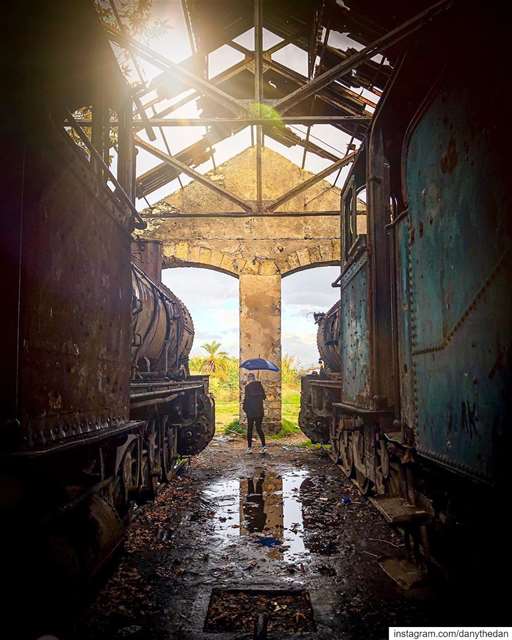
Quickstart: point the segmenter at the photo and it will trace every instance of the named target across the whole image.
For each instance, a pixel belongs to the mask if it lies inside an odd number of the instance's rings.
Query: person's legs
[[[253,417],[249,417],[248,415],[247,420],[247,443],[249,450],[252,446],[252,440],[253,428],[255,420],[255,418]]]
[[[261,443],[264,448],[265,444],[265,435],[262,426],[263,417],[258,417],[255,419],[256,429],[258,434],[261,441]]]

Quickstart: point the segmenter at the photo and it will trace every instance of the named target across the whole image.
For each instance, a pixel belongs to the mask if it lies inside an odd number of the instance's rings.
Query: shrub
[[[246,435],[246,428],[242,425],[238,419],[230,422],[226,427],[224,431],[225,434],[242,435]]]
[[[275,434],[268,436],[274,439],[278,439],[287,437],[301,432],[301,431],[297,424],[283,417],[281,424],[281,429]]]

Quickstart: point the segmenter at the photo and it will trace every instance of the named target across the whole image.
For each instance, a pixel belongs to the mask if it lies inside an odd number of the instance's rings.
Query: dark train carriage
[[[162,263],[161,242],[137,239],[132,245],[132,311],[133,327],[132,360],[133,369],[130,387],[131,418],[144,418],[148,423],[152,453],[151,457],[159,464],[162,459],[164,476],[172,470],[172,462],[178,455],[185,456],[197,454],[204,449],[213,437],[215,428],[214,411],[214,401],[208,390],[208,376],[190,376],[188,360],[194,337],[194,325],[188,309],[161,281],[161,267]],[[159,477],[158,470],[153,470],[152,478]]]
[[[299,424],[302,431],[315,443],[328,444],[332,419],[333,402],[338,401],[341,388],[340,368],[341,369],[339,334],[340,330],[340,302],[336,302],[326,313],[315,313],[315,321],[318,325],[317,336],[317,343],[321,364],[320,371],[301,377],[301,384]]]
[[[334,457],[363,490],[378,496],[374,501],[389,521],[420,526],[424,550],[429,551],[424,525],[432,520],[434,531],[440,522],[478,521],[481,530],[484,513],[490,515],[495,501],[484,487],[504,489],[506,461],[510,447],[510,353],[512,336],[510,286],[511,197],[507,183],[507,158],[511,133],[496,120],[496,108],[506,107],[509,93],[497,66],[484,64],[482,59],[466,65],[464,35],[457,24],[478,32],[481,44],[496,48],[497,15],[482,16],[472,7],[457,6],[417,33],[408,46],[375,114],[371,134],[360,151],[342,195],[342,266],[340,278],[340,323],[341,393],[334,405],[331,440]],[[481,519],[470,512],[474,499],[480,504]]]
[[[107,176],[102,157],[76,145],[62,125],[67,112],[83,105],[93,105],[94,114],[111,107],[122,113],[129,98],[111,51],[102,35],[93,8],[86,2],[69,7],[65,3],[37,4],[30,16],[20,16],[13,10],[14,31],[17,18],[25,20],[24,28],[32,35],[31,46],[13,51],[17,90],[11,93],[14,102],[6,105],[3,142],[9,161],[5,168],[6,233],[2,234],[3,275],[7,284],[4,372],[5,383],[2,387],[2,511],[10,525],[1,532],[18,550],[20,541],[27,540],[27,563],[36,563],[56,550],[61,558],[67,555],[66,570],[72,574],[90,574],[120,541],[121,516],[126,510],[124,492],[116,478],[119,465],[117,450],[130,434],[139,433],[144,423],[130,419],[131,325],[130,235],[138,216],[120,182],[114,192],[106,186]],[[95,125],[91,136],[103,153],[107,144],[105,132]],[[120,150],[120,173],[126,157]],[[87,536],[92,526],[98,534]]]
[[[193,338],[193,325],[186,307],[159,282],[159,272],[153,271],[154,281],[137,266],[132,266],[132,231],[143,224],[134,206],[134,154],[131,127],[132,99],[90,3],[37,3],[29,17],[12,10],[13,31],[18,18],[31,35],[31,46],[13,51],[17,75],[12,103],[7,105],[2,120],[5,157],[4,230],[1,240],[2,271],[6,285],[2,405],[0,503],[4,567],[15,606],[21,594],[42,606],[56,586],[68,588],[95,574],[121,542],[133,502],[154,494],[159,482],[169,479],[179,457],[200,452],[213,436],[214,408],[206,377],[189,376],[187,358]],[[72,112],[85,107],[92,115],[92,125],[85,131],[77,127]],[[117,177],[112,175],[106,162],[112,144],[118,148]],[[120,123],[115,135],[106,123],[112,112]]]
[[[407,270],[407,329],[400,334],[401,367],[410,367],[410,398],[408,423],[414,431],[416,449],[423,456],[487,483],[496,484],[504,470],[500,465],[510,439],[510,372],[512,305],[510,294],[510,213],[512,200],[506,173],[503,132],[492,116],[494,105],[503,104],[504,96],[497,81],[483,102],[475,80],[446,71],[426,96],[409,126],[403,144],[403,187],[408,217],[399,225],[398,234],[407,233],[407,245],[399,242],[399,264]]]

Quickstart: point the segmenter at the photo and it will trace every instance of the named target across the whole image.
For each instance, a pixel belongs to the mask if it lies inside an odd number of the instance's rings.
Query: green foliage
[[[206,356],[195,356],[190,359],[189,365],[191,370],[198,373],[210,375],[212,383],[216,380],[225,383],[233,376],[233,369],[238,370],[238,359],[231,357],[224,351],[220,351],[221,343],[215,340],[208,343],[202,343],[201,348],[206,352]]]
[[[225,430],[226,426],[239,419],[239,411],[238,400],[229,402],[216,400],[215,414],[216,426],[216,432],[222,432]]]
[[[150,20],[150,17],[153,0],[118,0],[115,4],[119,17],[123,26],[131,36],[142,35],[146,40],[151,37],[155,37],[160,35],[162,31],[171,28],[162,20]],[[110,4],[109,0],[94,0],[94,4],[97,12],[102,22],[107,26],[113,29],[119,30],[119,24]]]
[[[310,439],[304,441],[297,444],[296,446],[300,447],[301,448],[305,448],[317,450],[321,450],[330,451],[331,449],[331,445],[325,445],[317,443],[313,443]]]
[[[239,359],[229,355],[221,349],[221,343],[215,340],[201,345],[206,354],[191,357],[189,363],[191,373],[200,374],[208,374],[210,378],[210,389],[216,400],[216,431],[244,435],[246,430],[241,426],[238,418],[239,408],[238,404],[239,396]],[[300,377],[302,373],[298,370],[295,358],[286,354],[281,359],[282,383],[282,428],[273,438],[283,438],[300,432],[298,425],[298,417],[300,406]]]
[[[281,427],[280,431],[275,434],[269,435],[269,439],[279,439],[288,437],[296,434],[301,432],[301,431],[296,422],[291,421],[285,418],[282,418]]]
[[[300,379],[300,375],[299,371],[297,367],[296,358],[285,353],[281,360],[281,372],[282,380],[283,384],[298,384]]]
[[[166,20],[151,18],[153,0],[117,0],[115,4],[118,17],[114,13],[109,0],[93,0],[96,11],[103,25],[115,31],[124,31],[147,45],[151,45],[152,40],[169,34],[171,27]],[[126,49],[120,48],[115,50],[117,59],[124,76],[131,85],[138,85],[141,81],[135,67],[132,56]],[[118,16],[121,24],[119,24]]]
[[[202,368],[203,372],[210,374],[216,373],[221,380],[225,372],[228,355],[225,351],[220,351],[221,343],[214,340],[209,343],[203,343],[201,347],[207,354],[203,361]]]
[[[239,418],[231,422],[225,427],[224,432],[226,434],[246,435],[246,428],[240,424]]]
[[[220,345],[212,348],[212,343],[205,343],[202,348],[206,348],[210,349],[210,353],[206,356],[194,356],[190,358],[189,365],[191,373],[202,374],[206,374],[210,376],[210,388],[215,397],[218,402],[232,402],[238,399],[239,371],[239,359],[219,351]]]
[[[261,117],[269,121],[269,125],[280,128],[284,128],[284,125],[281,116],[278,111],[271,106],[263,103],[254,102],[250,104],[249,109],[250,115],[257,118]]]

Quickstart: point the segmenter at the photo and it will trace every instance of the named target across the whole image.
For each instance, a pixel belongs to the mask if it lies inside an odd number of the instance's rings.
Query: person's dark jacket
[[[244,397],[243,408],[248,417],[264,417],[264,410],[263,401],[265,400],[266,396],[263,386],[260,381],[252,381],[245,386],[245,393]]]

